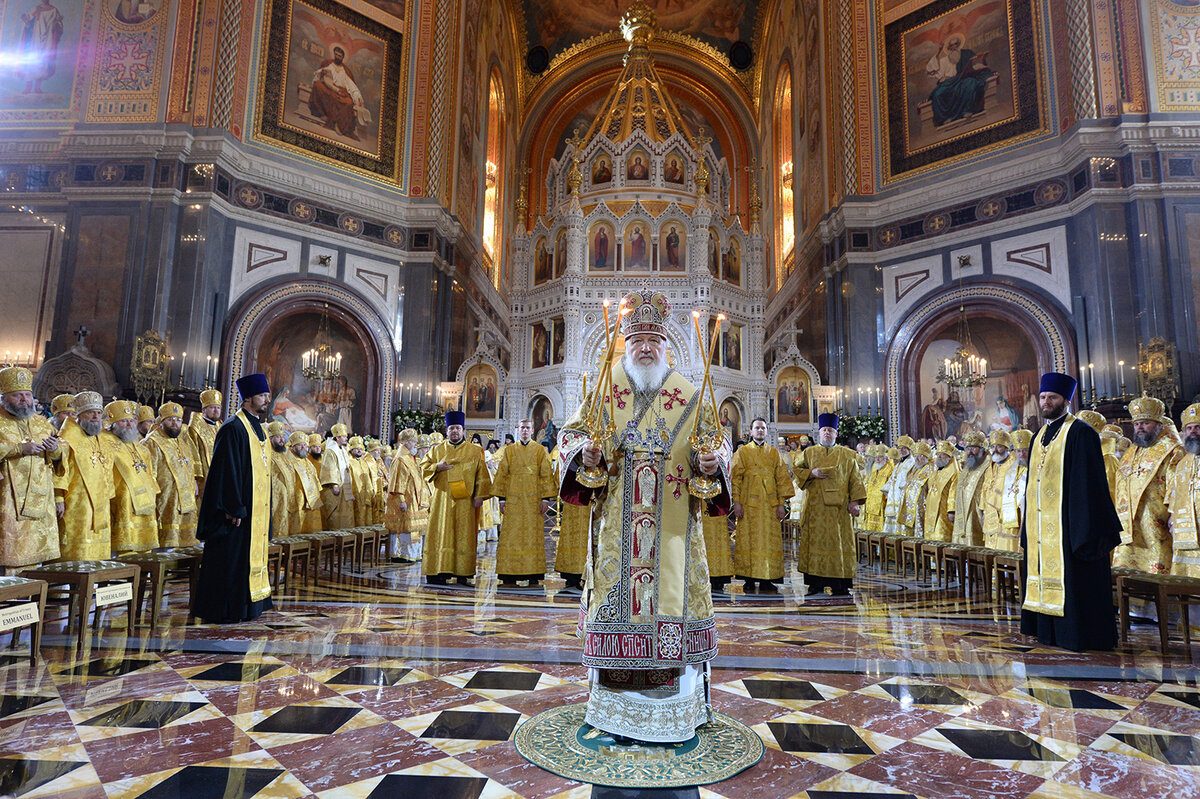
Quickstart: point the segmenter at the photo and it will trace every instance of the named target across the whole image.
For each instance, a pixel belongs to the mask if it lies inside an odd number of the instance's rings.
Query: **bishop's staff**
[[[593,394],[586,399],[587,409],[584,415],[584,425],[592,439],[593,444],[597,446],[602,439],[612,436],[615,430],[612,389],[612,363],[620,322],[626,311],[623,300],[619,307],[617,317],[611,327],[609,323],[608,302],[606,299],[603,306],[606,340],[607,344],[599,376],[595,383]],[[599,466],[582,468],[576,476],[577,482],[588,488],[599,488],[607,483],[608,476],[605,470]],[[604,407],[606,400],[608,405],[607,420]],[[586,374],[584,384],[586,396]]]
[[[716,342],[719,337],[722,323],[726,318],[724,314],[718,313],[709,343],[703,381],[700,390],[700,403],[696,410],[689,442],[694,452],[704,454],[716,452],[722,445],[720,429],[702,433],[700,429],[700,422],[703,411],[704,394],[707,389],[714,420],[718,417],[710,372]],[[691,478],[688,484],[689,493],[701,499],[712,499],[722,491],[718,481],[702,473]],[[693,311],[693,319],[699,348],[703,351],[703,339],[699,321],[700,311]]]

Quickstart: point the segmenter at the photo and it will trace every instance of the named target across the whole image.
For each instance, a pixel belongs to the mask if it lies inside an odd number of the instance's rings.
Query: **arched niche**
[[[355,391],[354,406],[349,411],[355,432],[372,434],[390,441],[396,354],[387,328],[369,303],[353,291],[341,285],[326,282],[290,280],[284,284],[267,285],[237,304],[228,317],[223,355],[230,387],[239,375],[263,371],[274,373],[275,382],[271,387],[285,418],[289,409],[279,401],[280,397],[299,406],[311,420],[317,404],[296,394],[307,387],[306,395],[319,390],[327,399],[329,389],[316,388],[300,374],[300,354],[312,346],[315,331],[308,330],[322,313],[328,313],[331,333],[357,347],[363,368],[353,387],[347,374],[347,386]],[[226,392],[229,413],[236,411],[239,399],[235,390]],[[343,362],[348,368],[351,357],[344,352]],[[299,415],[291,417],[307,424]],[[342,417],[340,407],[334,417]]]
[[[964,310],[978,349],[998,349],[1002,344],[994,339],[999,333],[1027,344],[1033,359],[1023,370],[1031,380],[1045,371],[1073,371],[1077,358],[1072,328],[1048,298],[1036,297],[1010,286],[978,285],[952,290],[938,295],[911,311],[903,321],[888,350],[886,361],[887,403],[892,437],[901,434],[919,435],[924,421],[922,408],[929,403],[929,388],[921,385],[921,364],[935,342],[953,339],[961,305]],[[982,415],[982,428],[990,427],[995,396],[1002,391],[1008,400],[1019,396],[1020,384],[1014,389],[998,385],[1007,375],[998,373],[982,390],[982,403],[970,402]],[[987,342],[974,333],[976,327],[994,340]],[[997,362],[989,358],[989,373]],[[1029,390],[1036,396],[1036,382]]]

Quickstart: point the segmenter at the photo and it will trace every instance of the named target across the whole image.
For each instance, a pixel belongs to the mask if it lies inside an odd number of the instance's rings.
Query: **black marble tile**
[[[0,796],[9,797],[19,797],[85,764],[84,762],[2,758],[0,762]]]
[[[809,790],[806,795],[810,799],[917,799],[916,795],[905,793],[856,792]]]
[[[101,658],[86,662],[63,672],[63,675],[97,677],[122,676],[160,662],[156,659],[134,658],[125,658]]]
[[[465,686],[466,689],[530,691],[536,688],[541,676],[541,672],[484,671],[480,671],[475,673]]]
[[[137,799],[250,799],[283,773],[282,769],[199,766],[188,766],[139,795]]]
[[[815,641],[799,639],[793,639],[791,640],[786,640],[778,641],[777,643],[801,647],[812,645],[816,643]]]
[[[1190,692],[1168,691],[1159,691],[1157,695],[1167,697],[1194,707],[1200,710],[1200,693]]]
[[[332,734],[359,712],[361,708],[295,705],[286,707],[260,722],[252,728],[252,732],[307,734]]]
[[[849,726],[838,724],[822,724],[779,722],[769,722],[768,726],[782,750],[788,752],[828,753],[862,755],[875,755],[875,751]]]
[[[979,760],[1008,760],[1061,762],[1062,758],[1052,751],[1030,738],[1022,732],[1009,730],[987,730],[944,728],[937,728],[940,734],[970,757]]]
[[[483,740],[503,741],[509,738],[520,717],[519,713],[512,713],[446,710],[441,712],[420,737],[429,738]]]
[[[47,696],[23,695],[6,694],[0,697],[0,718],[12,715],[48,702],[55,698]]]
[[[919,684],[906,684],[888,683],[879,686],[898,701],[903,702],[907,701],[917,705],[960,705],[967,704],[967,700],[951,689],[941,685]]]
[[[235,662],[229,662],[217,665],[195,675],[189,679],[201,681],[254,682],[281,668],[282,664]]]
[[[825,701],[824,697],[807,681],[788,680],[745,679],[742,681],[750,696],[755,699],[804,700],[815,701]]]
[[[132,700],[120,706],[86,721],[82,724],[93,726],[144,728],[156,729],[166,726],[207,704],[203,702],[188,702],[145,700]]]
[[[1168,764],[1178,766],[1200,766],[1200,740],[1186,735],[1151,734],[1141,733],[1110,733],[1110,736],[1156,759]]]
[[[487,785],[488,779],[480,777],[442,776],[424,775],[392,775],[384,777],[366,799],[395,799],[395,797],[435,797],[439,799],[478,799]]]
[[[790,627],[777,625],[776,625],[768,627],[764,630],[771,631],[800,632],[800,631]]]
[[[482,637],[504,635],[505,633],[501,631],[479,630],[468,630],[467,633],[475,636]]]
[[[1029,694],[1041,702],[1052,707],[1067,708],[1082,710],[1126,710],[1123,706],[1103,696],[1081,689],[1058,689],[1034,687],[1026,689]]]
[[[393,686],[412,670],[408,668],[387,668],[367,666],[354,666],[344,670],[325,682],[325,684],[375,686]]]
[[[589,799],[699,799],[699,789],[695,787],[675,788],[624,788],[594,785]]]

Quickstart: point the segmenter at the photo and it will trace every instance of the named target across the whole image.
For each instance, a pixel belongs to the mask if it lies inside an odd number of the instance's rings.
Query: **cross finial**
[[[576,126],[573,132],[573,137],[566,140],[566,143],[571,145],[574,149],[573,157],[577,160],[581,149],[585,141],[582,135],[582,127]]]
[[[702,150],[707,144],[711,143],[712,139],[706,135],[706,128],[700,125],[694,138],[695,145],[697,150]]]
[[[91,331],[85,327],[82,323],[77,330],[72,333],[77,339],[77,346],[85,346],[85,340],[87,336],[91,335]]]

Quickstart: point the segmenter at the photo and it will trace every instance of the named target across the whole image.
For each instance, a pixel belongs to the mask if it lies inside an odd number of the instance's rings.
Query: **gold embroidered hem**
[[[710,712],[705,693],[709,665],[703,664],[674,669],[646,671],[599,669],[589,669],[590,688],[585,721],[590,725],[605,732],[647,742],[667,743],[687,741],[694,737],[696,728],[710,722]],[[675,684],[656,687],[651,677],[657,675],[670,679]]]

